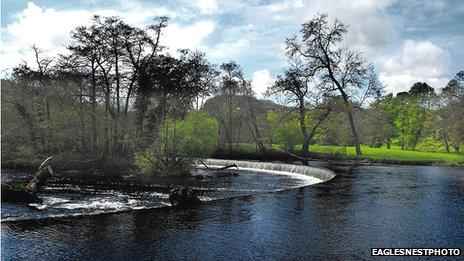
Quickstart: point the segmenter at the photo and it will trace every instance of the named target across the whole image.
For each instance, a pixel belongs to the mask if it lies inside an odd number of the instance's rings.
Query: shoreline
[[[411,160],[389,159],[374,159],[363,156],[332,155],[326,154],[312,153],[310,152],[308,156],[308,161],[320,161],[335,164],[344,163],[342,164],[365,165],[390,165],[413,166],[430,166],[453,167],[464,167],[464,162],[460,163],[450,162],[442,162],[430,160]],[[268,162],[279,161],[283,163],[292,163],[301,160],[295,157],[299,157],[300,152],[295,152],[294,156],[286,152],[275,150],[269,150],[264,154],[256,152],[252,152],[241,150],[237,150],[230,152],[221,150],[217,150],[209,157],[213,159],[238,160],[250,160]],[[1,160],[1,169],[6,169],[29,172],[30,171],[36,171],[41,164],[40,160],[36,162],[30,161]]]
[[[308,160],[313,160],[336,164],[341,162],[346,164],[361,165],[397,165],[420,166],[432,166],[455,167],[464,167],[464,163],[445,162],[421,160],[411,160],[373,159],[362,156],[353,156],[333,155],[314,153],[309,152]],[[220,159],[241,160],[250,160],[267,161],[269,162],[274,161],[289,162],[302,161],[287,153],[276,150],[270,150],[265,154],[257,153],[253,153],[245,151],[234,151],[230,152],[224,151],[217,151],[213,153],[212,158]],[[298,151],[294,155],[300,156]]]

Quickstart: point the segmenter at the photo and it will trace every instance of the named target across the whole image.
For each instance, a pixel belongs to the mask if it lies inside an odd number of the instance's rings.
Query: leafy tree
[[[423,130],[424,122],[426,119],[426,112],[420,107],[420,103],[415,99],[408,93],[399,93],[396,98],[398,99],[397,105],[398,115],[395,123],[398,130],[399,138],[402,150],[406,146],[412,147],[414,150],[416,145]]]
[[[391,93],[387,95],[382,97],[379,101],[379,107],[380,107],[387,118],[388,127],[385,131],[386,135],[387,133],[386,140],[387,148],[390,149],[393,136],[394,137],[396,137],[397,133],[396,125],[395,123],[398,116],[398,112],[396,100],[394,96]]]
[[[385,142],[387,143],[387,147],[390,148],[391,133],[392,129],[389,120],[389,115],[384,111],[379,102],[376,102],[371,104],[369,108],[363,112],[363,128],[367,143],[372,147],[379,147]]]

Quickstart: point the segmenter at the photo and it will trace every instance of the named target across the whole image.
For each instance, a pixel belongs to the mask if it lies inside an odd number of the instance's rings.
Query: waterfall
[[[208,165],[226,166],[235,164],[239,167],[253,169],[257,169],[264,170],[285,172],[292,173],[309,176],[319,179],[325,182],[335,177],[336,174],[331,170],[323,168],[318,168],[304,165],[300,165],[277,163],[264,162],[244,161],[233,160],[211,159],[207,159],[203,162]]]

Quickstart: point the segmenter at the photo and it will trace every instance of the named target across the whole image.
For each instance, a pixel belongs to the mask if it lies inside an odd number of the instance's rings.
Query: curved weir
[[[226,166],[235,164],[239,167],[244,168],[257,170],[261,170],[281,172],[304,175],[312,177],[319,179],[323,182],[330,180],[336,176],[336,175],[333,171],[328,169],[303,165],[299,165],[278,163],[263,162],[243,161],[233,160],[211,159],[207,159],[203,162],[208,165]]]

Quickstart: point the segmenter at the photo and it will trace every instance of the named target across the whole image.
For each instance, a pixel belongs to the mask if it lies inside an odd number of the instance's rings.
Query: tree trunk
[[[448,139],[444,139],[444,143],[446,151],[446,152],[450,153],[450,149],[449,148],[450,146],[447,140]]]
[[[26,124],[28,129],[31,142],[33,149],[37,150],[38,149],[38,145],[39,139],[38,140],[39,130],[32,116],[30,115],[25,106],[16,102],[14,105],[18,112],[21,117],[22,117]]]
[[[351,109],[349,108],[347,108],[347,112],[351,129],[352,131],[353,140],[355,147],[356,151],[356,155],[362,155],[362,154],[359,141],[357,131],[354,122]],[[348,106],[347,103],[346,105]]]
[[[97,129],[96,112],[96,108],[97,104],[96,99],[96,81],[95,72],[94,61],[92,61],[92,69],[91,67],[92,73],[90,98],[91,106],[91,132],[92,130],[91,139],[91,150],[92,152],[96,152],[97,144]]]
[[[329,71],[330,77],[337,87],[340,92],[344,102],[345,106],[345,110],[348,116],[349,121],[352,132],[353,140],[355,147],[356,151],[356,155],[362,155],[362,154],[359,141],[357,132],[352,113],[351,107],[349,103],[349,99],[347,94],[345,92],[340,84],[335,78],[333,75],[331,68],[329,66]]]
[[[300,97],[299,98],[299,105],[298,103],[299,109],[299,119],[301,131],[303,137],[302,144],[301,153],[304,158],[308,155],[309,149],[310,138],[308,133],[307,128],[305,121],[305,112],[306,112],[304,104],[304,97],[302,96]]]

